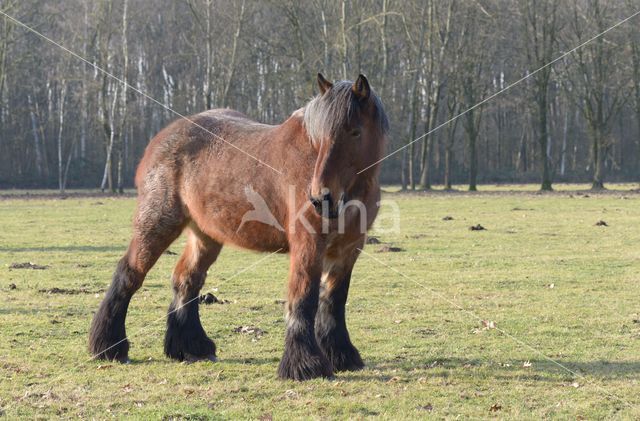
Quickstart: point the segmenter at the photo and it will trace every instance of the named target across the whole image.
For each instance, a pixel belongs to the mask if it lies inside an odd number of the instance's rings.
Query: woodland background
[[[439,129],[383,162],[382,182],[400,184],[408,190],[465,183],[472,191],[479,182],[539,182],[542,189],[552,189],[552,182],[587,181],[601,189],[606,181],[639,181],[640,173],[640,15],[624,23],[449,124],[441,124],[640,10],[638,0],[421,0],[312,0],[300,1],[138,0],[88,1],[0,0],[0,9],[182,115],[190,115],[209,108],[232,107],[268,124],[281,122],[316,93],[315,75],[319,70],[330,79],[353,79],[360,73],[366,74],[385,104],[392,125],[389,153],[435,128]],[[8,19],[0,15],[0,188],[95,188],[116,191],[132,186],[135,168],[150,138],[177,115]]]

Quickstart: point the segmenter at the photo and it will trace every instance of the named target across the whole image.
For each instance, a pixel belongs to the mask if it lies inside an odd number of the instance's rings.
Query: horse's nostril
[[[323,215],[326,211],[326,213],[331,214],[332,207],[333,205],[333,201],[330,193],[325,193],[320,196],[311,196],[309,199],[312,205],[315,209],[318,214]]]
[[[321,209],[322,205],[322,199],[314,197],[310,197],[310,199],[309,199],[312,205],[315,209]]]

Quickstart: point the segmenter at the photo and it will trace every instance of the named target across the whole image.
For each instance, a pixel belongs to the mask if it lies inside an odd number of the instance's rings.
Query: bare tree
[[[537,71],[531,78],[531,98],[536,105],[537,117],[537,137],[538,141],[541,173],[541,190],[552,190],[552,178],[551,163],[552,159],[549,155],[550,137],[548,114],[550,105],[549,96],[549,86],[553,67],[547,65],[555,58],[558,47],[558,33],[559,29],[558,10],[558,2],[551,0],[525,0],[518,3],[522,17],[523,27],[521,33],[524,39],[524,50],[526,54],[527,62],[530,67],[529,71]]]
[[[440,109],[440,103],[447,70],[445,58],[449,52],[449,46],[452,33],[452,21],[456,8],[456,0],[450,0],[443,13],[439,7],[444,2],[429,0],[427,7],[427,18],[429,29],[427,36],[427,41],[428,60],[426,64],[425,80],[426,102],[426,115],[424,127],[424,132],[428,133],[435,127]],[[431,189],[431,163],[432,147],[434,136],[428,135],[422,142],[420,167],[421,169],[420,184],[425,191]]]
[[[605,160],[612,146],[611,134],[613,118],[620,110],[625,98],[622,92],[624,85],[618,77],[618,84],[612,76],[620,75],[616,50],[609,45],[609,41],[606,36],[600,36],[588,45],[576,51],[574,58],[573,76],[570,81],[577,96],[574,100],[581,111],[588,125],[587,129],[591,140],[591,162],[593,166],[592,188],[596,190],[604,189],[605,165]],[[587,8],[583,9],[577,1],[573,4],[571,27],[576,42],[584,41],[590,34],[585,33],[586,28],[593,28],[599,33],[604,32],[611,24],[612,6],[600,0],[589,0]]]
[[[64,115],[64,108],[66,97],[67,88],[66,81],[63,79],[60,84],[58,103],[58,113],[59,117],[58,122],[57,151],[58,163],[58,185],[60,194],[63,194],[65,190],[64,175],[63,144]]]
[[[464,7],[459,49],[460,59],[459,71],[460,75],[460,88],[461,106],[465,111],[463,118],[463,125],[466,135],[467,144],[468,174],[469,191],[477,191],[478,162],[477,141],[479,136],[484,108],[475,106],[480,103],[488,88],[488,83],[485,77],[485,60],[488,52],[486,46],[483,42],[483,36],[480,25],[482,18],[480,14],[486,12],[476,4],[469,4]]]

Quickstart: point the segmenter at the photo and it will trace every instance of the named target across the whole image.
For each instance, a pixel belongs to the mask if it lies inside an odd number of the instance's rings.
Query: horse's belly
[[[238,212],[234,214],[229,212],[217,212],[207,215],[193,218],[200,230],[214,240],[222,244],[228,244],[247,249],[266,252],[287,252],[289,248],[287,238],[284,231],[281,226],[277,221],[265,221],[255,220],[247,217],[247,213]]]
[[[232,233],[226,233],[221,240],[224,243],[231,244],[241,248],[264,252],[289,252],[289,246],[284,232],[281,232],[276,228],[268,226],[258,226],[262,223],[255,222],[247,223],[239,230]]]

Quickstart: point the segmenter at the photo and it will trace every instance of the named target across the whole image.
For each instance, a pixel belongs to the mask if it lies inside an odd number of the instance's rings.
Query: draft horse
[[[133,235],[126,253],[117,266],[110,286],[94,318],[90,329],[89,350],[95,358],[128,362],[129,343],[125,331],[125,318],[132,295],[140,288],[147,273],[165,250],[185,230],[188,242],[172,274],[174,297],[168,312],[164,351],[167,356],[180,361],[216,360],[216,347],[201,325],[197,298],[204,283],[208,268],[214,263],[224,244],[265,252],[286,252],[290,253],[285,348],[278,370],[279,377],[298,380],[332,376],[334,371],[362,369],[363,363],[358,351],[351,342],[345,322],[345,307],[352,271],[366,235],[377,214],[380,194],[377,162],[381,157],[388,128],[388,121],[381,103],[362,74],[354,81],[329,82],[318,73],[319,94],[280,125],[261,124],[236,111],[225,109],[210,110],[172,123],[151,140],[138,167],[135,180],[138,191],[137,209],[133,220]],[[265,218],[242,218],[256,209],[246,192],[259,195],[267,206],[274,223],[265,223]]]

